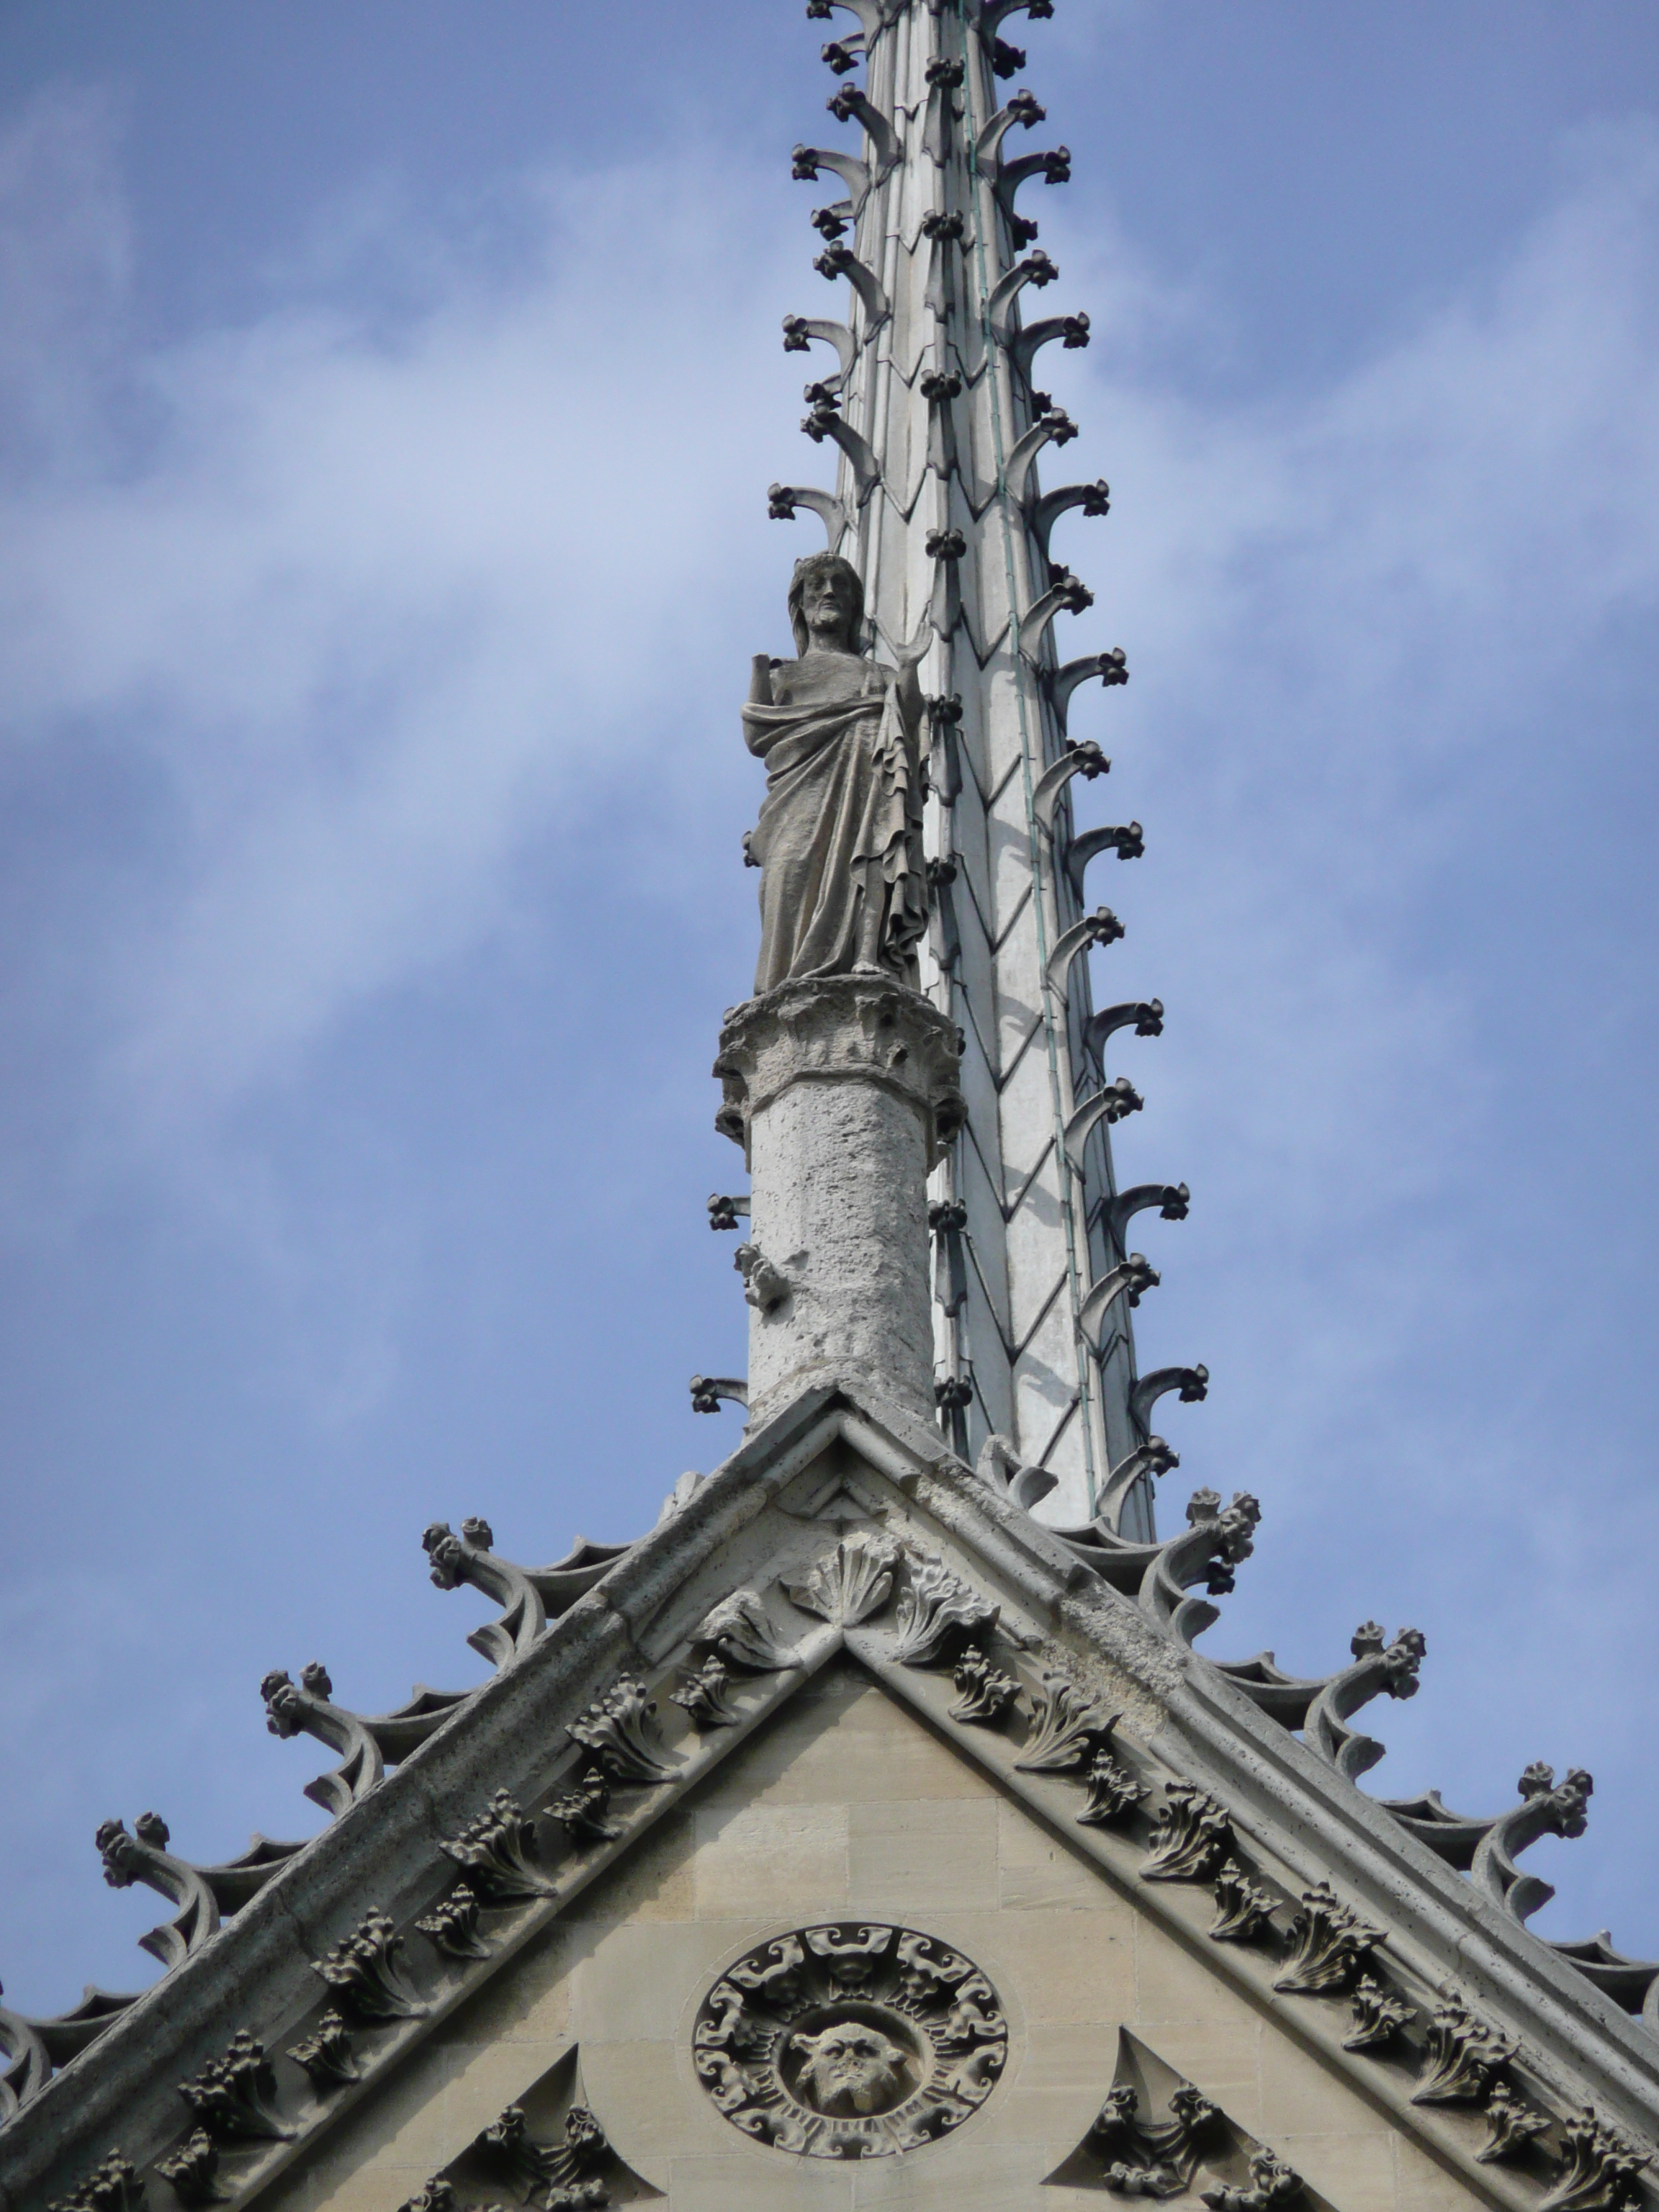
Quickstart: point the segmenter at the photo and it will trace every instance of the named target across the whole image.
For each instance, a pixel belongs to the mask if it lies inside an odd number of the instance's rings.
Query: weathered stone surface
[[[927,1218],[927,1176],[960,1114],[956,1027],[916,993],[882,976],[842,975],[793,981],[736,1010],[721,1032],[715,1069],[726,1085],[720,1126],[744,1142],[751,1170],[750,1242],[788,1284],[775,1303],[751,1309],[749,1393],[751,1425],[817,1380],[866,1378],[921,1414],[933,1411],[933,1354]]]

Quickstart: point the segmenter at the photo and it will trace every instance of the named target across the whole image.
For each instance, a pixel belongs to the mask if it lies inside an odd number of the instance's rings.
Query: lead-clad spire
[[[1184,1185],[1116,1186],[1107,1128],[1143,1103],[1109,1061],[1113,1033],[1159,1034],[1162,1005],[1133,998],[1094,1010],[1086,954],[1126,933],[1085,878],[1092,860],[1141,854],[1139,823],[1074,833],[1070,786],[1109,767],[1097,743],[1067,737],[1067,713],[1079,684],[1127,680],[1121,649],[1066,657],[1054,647],[1054,617],[1085,611],[1093,594],[1051,551],[1060,516],[1108,513],[1105,482],[1042,490],[1038,462],[1077,431],[1040,386],[1043,348],[1089,343],[1086,313],[1030,313],[1029,299],[1058,277],[1021,187],[1068,180],[1066,146],[1025,150],[1046,112],[1030,90],[1005,88],[1026,60],[1000,33],[1012,15],[1049,16],[1052,0],[808,0],[810,18],[844,9],[860,27],[823,45],[836,122],[860,126],[862,146],[796,147],[793,175],[833,187],[811,218],[823,241],[814,267],[844,285],[848,321],[791,313],[784,347],[810,358],[804,433],[841,453],[835,493],[775,483],[769,509],[780,520],[811,508],[862,575],[878,656],[890,662],[922,644],[933,746],[926,839],[933,909],[922,986],[963,1030],[967,1119],[930,1189],[935,1250],[935,1395],[959,1451],[977,1455],[993,1436],[1059,1479],[1044,1515],[1064,1524],[1102,1513],[1127,1533],[1151,1533],[1152,1479],[1176,1462],[1151,1425],[1159,1395],[1203,1396],[1202,1367],[1136,1375],[1130,1310],[1159,1276],[1131,1246],[1134,1215],[1185,1216]]]

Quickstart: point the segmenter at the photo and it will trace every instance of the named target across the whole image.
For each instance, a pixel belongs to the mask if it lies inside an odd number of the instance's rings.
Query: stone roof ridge
[[[37,2205],[39,2194],[3,2196],[14,2173],[58,2185],[118,2153],[188,2163],[192,2142],[143,2141],[143,2124],[179,2132],[171,2082],[260,2182],[507,1959],[652,1820],[841,1646],[1146,1901],[1207,1893],[1218,1963],[1243,1977],[1342,2059],[1388,2048],[1418,2067],[1410,2103],[1433,2102],[1441,2073],[1500,2130],[1512,2105],[1525,2142],[1553,2127],[1549,2155],[1628,2179],[1644,2165],[1620,2129],[1659,2135],[1659,2050],[1618,2012],[1641,1968],[1597,1945],[1543,1944],[1522,1925],[1547,1892],[1514,1864],[1536,1835],[1578,1830],[1589,1778],[1529,1770],[1519,1807],[1490,1822],[1462,1821],[1432,1797],[1390,1804],[1362,1797],[1352,1781],[1382,1751],[1347,1723],[1370,1698],[1412,1693],[1423,1640],[1364,1625],[1348,1665],[1317,1680],[1288,1677],[1270,1657],[1213,1663],[1190,1650],[1255,1541],[1256,1501],[1197,1492],[1178,1535],[1139,1546],[1103,1528],[1050,1530],[1027,1509],[1043,1477],[989,1444],[970,1471],[926,1422],[865,1392],[819,1387],[757,1428],[713,1476],[681,1481],[656,1528],[629,1547],[582,1547],[555,1568],[526,1570],[500,1558],[486,1523],[426,1532],[439,1586],[470,1582],[503,1607],[471,1640],[496,1662],[495,1676],[464,1696],[421,1691],[400,1713],[365,1718],[336,1705],[322,1669],[265,1683],[272,1728],[312,1733],[343,1756],[310,1791],[336,1818],[303,1846],[262,1840],[230,1866],[201,1869],[175,1856],[157,1820],[100,1832],[112,1879],[148,1881],[178,1908],[148,1944],[170,1971],[137,1999],[93,1993],[76,2014],[40,2024],[0,2014],[16,2111],[0,2145],[0,2206]],[[278,2034],[310,2100],[277,2083],[265,2042]],[[63,2212],[122,2206],[94,2175]],[[223,2117],[240,2082],[271,2125]],[[1545,2212],[1540,2190],[1511,2199]]]

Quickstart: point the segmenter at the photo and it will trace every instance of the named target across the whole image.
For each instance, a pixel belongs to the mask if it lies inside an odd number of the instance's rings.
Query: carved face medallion
[[[793,2085],[796,2097],[822,2114],[840,2117],[885,2112],[903,2100],[915,2080],[915,2054],[891,2039],[880,2027],[863,2017],[840,2017],[814,2033],[797,2031],[787,2039],[787,2052],[799,2061]]]
[[[710,1990],[699,2010],[693,2039],[696,2074],[714,2104],[736,2127],[771,2147],[806,2155],[840,2158],[885,2155],[925,2145],[961,2124],[988,2095],[1006,2062],[1008,2030],[994,1990],[973,1963],[925,1934],[884,1925],[850,1922],[805,1929],[775,1939],[735,1964]]]

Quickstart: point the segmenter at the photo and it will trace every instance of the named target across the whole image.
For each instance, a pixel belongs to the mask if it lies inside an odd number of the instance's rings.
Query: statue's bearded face
[[[799,2081],[811,2105],[828,2115],[854,2115],[888,2109],[905,2094],[905,2052],[878,2030],[858,2021],[834,2024],[815,2034],[796,2034],[790,2048],[806,2053]]]
[[[846,643],[854,616],[854,593],[853,582],[842,565],[826,566],[807,576],[803,586],[801,605],[808,631],[813,640]]]

